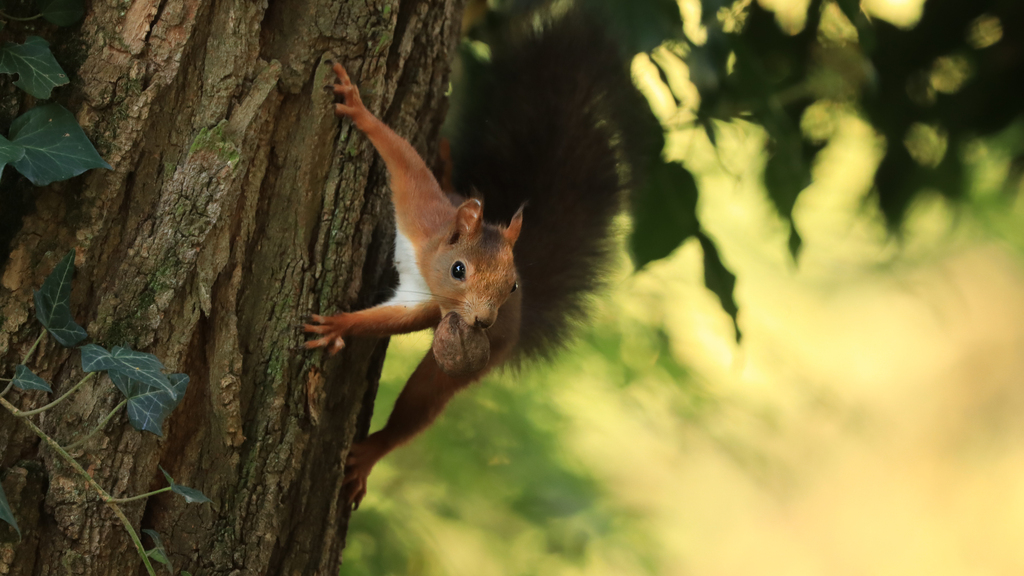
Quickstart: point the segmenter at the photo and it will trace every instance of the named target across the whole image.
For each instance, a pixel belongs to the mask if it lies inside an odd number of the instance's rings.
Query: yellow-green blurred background
[[[793,219],[804,241],[798,266],[788,254],[788,229],[766,197],[762,178],[764,135],[760,128],[740,122],[719,125],[717,151],[700,128],[686,127],[696,90],[688,92],[685,66],[668,51],[654,52],[660,67],[677,72],[664,83],[645,55],[633,62],[637,81],[664,122],[680,126],[669,134],[666,154],[692,170],[701,188],[699,216],[735,276],[742,341],[737,345],[731,320],[704,285],[700,244],[692,239],[667,259],[634,273],[624,252],[612,290],[595,301],[596,321],[558,362],[488,379],[456,398],[434,428],[380,462],[370,479],[368,496],[352,520],[342,574],[517,575],[539,574],[860,575],[1007,575],[1024,573],[1024,196],[999,195],[1011,162],[1000,143],[1024,133],[1020,125],[967,151],[977,168],[968,200],[955,208],[936,194],[917,197],[900,236],[890,235],[869,193],[883,147],[870,126],[844,107],[823,105],[807,116],[832,137],[815,164],[813,185],[798,198]],[[403,383],[430,344],[429,333],[392,339],[372,428],[381,427]],[[864,0],[870,15],[909,26],[920,13],[922,0]],[[792,12],[796,27],[807,0],[771,0],[781,22]]]

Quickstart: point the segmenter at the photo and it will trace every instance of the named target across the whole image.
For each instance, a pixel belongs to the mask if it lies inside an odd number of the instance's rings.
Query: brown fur
[[[603,286],[617,246],[612,228],[613,217],[620,212],[630,188],[635,188],[632,167],[661,151],[658,142],[648,142],[648,134],[660,133],[646,103],[632,86],[629,70],[616,44],[606,36],[601,25],[578,7],[556,19],[538,21],[531,10],[486,38],[491,49],[491,60],[464,65],[448,118],[452,185],[456,193],[472,192],[483,200],[485,222],[507,222],[525,205],[525,216],[516,244],[515,257],[524,306],[520,337],[511,359],[514,364],[549,358],[570,342],[577,326],[587,320],[591,296]]]

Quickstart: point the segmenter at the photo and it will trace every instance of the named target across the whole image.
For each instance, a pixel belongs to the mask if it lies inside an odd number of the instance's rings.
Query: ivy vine
[[[154,491],[129,497],[114,497],[96,482],[71,453],[87,445],[87,441],[103,429],[123,409],[127,408],[128,423],[136,429],[162,436],[163,422],[183,398],[190,379],[186,374],[166,374],[166,368],[156,356],[116,345],[110,351],[96,344],[86,344],[80,347],[82,377],[69,389],[56,399],[38,408],[22,410],[4,398],[11,390],[54,392],[50,383],[26,366],[47,334],[64,348],[73,348],[88,338],[88,333],[71,317],[70,304],[75,253],[72,249],[57,265],[34,296],[36,318],[43,326],[39,336],[14,371],[13,378],[0,378],[8,383],[0,394],[0,405],[25,424],[52,450],[78,473],[86,483],[115,514],[125,527],[150,575],[156,576],[151,559],[163,564],[174,573],[158,534],[151,530],[142,530],[154,540],[154,548],[144,549],[138,533],[118,505],[170,492],[178,494],[189,503],[206,503],[211,501],[198,490],[177,484],[166,470],[160,469],[169,485]],[[78,391],[84,384],[105,372],[111,383],[125,398],[89,431],[63,446],[32,421],[31,417],[51,409]],[[0,484],[0,519],[13,527],[20,537],[21,532],[5,493]]]

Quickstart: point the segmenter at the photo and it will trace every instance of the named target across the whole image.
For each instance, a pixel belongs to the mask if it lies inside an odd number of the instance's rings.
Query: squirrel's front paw
[[[367,111],[361,100],[358,89],[351,81],[344,67],[339,63],[335,62],[332,69],[337,78],[333,86],[333,94],[343,97],[345,103],[335,103],[335,114],[339,117],[350,116],[354,121],[360,115]]]
[[[323,347],[327,347],[329,354],[333,355],[342,349],[345,344],[344,340],[345,332],[344,314],[339,314],[327,317],[316,315],[311,316],[312,323],[303,325],[304,332],[313,333],[322,335],[322,337],[305,343],[305,347],[309,349]]]

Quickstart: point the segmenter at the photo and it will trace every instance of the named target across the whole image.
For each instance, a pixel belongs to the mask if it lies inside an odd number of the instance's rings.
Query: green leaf
[[[3,169],[6,165],[15,163],[23,157],[25,151],[23,147],[14,144],[0,134],[0,176],[2,176]]]
[[[74,272],[74,263],[75,251],[71,250],[57,265],[44,282],[40,290],[34,292],[34,299],[36,311],[36,317],[56,340],[63,346],[71,348],[86,338],[87,334],[83,328],[75,323],[71,315],[70,306],[71,283]]]
[[[585,4],[604,16],[605,23],[618,44],[624,48],[630,58],[638,52],[649,52],[662,44],[665,40],[681,38],[683,26],[679,4],[673,0],[590,0]]]
[[[950,149],[938,166],[933,168],[919,165],[910,155],[904,145],[890,146],[875,174],[875,179],[877,198],[889,229],[895,231],[899,229],[914,198],[925,188],[934,188],[950,198],[955,199],[962,197],[965,189],[965,169],[962,159],[955,151],[955,146],[951,144]]]
[[[861,9],[859,0],[837,0],[837,3],[842,11],[851,22],[857,22],[858,17],[861,13]]]
[[[172,575],[174,571],[173,566],[170,562],[167,557],[165,548],[158,533],[156,531],[149,529],[143,529],[142,532],[150,537],[154,542],[154,547],[146,551],[146,555],[150,558],[162,564],[167,567]]]
[[[13,514],[2,486],[0,484],[0,519],[11,525],[18,533],[20,539],[21,533]]]
[[[800,252],[802,245],[802,238],[796,228],[792,221],[790,223],[790,233],[788,241],[788,246],[791,256],[796,260]]]
[[[53,87],[68,84],[68,77],[51,53],[48,42],[39,36],[28,36],[23,44],[5,43],[0,50],[0,73],[19,74],[14,84],[38,99],[50,99]]]
[[[165,554],[165,550],[161,547],[159,548],[154,548],[146,551],[146,555],[151,559],[164,565],[173,572],[173,567],[170,563]]]
[[[36,107],[12,121],[10,132],[11,142],[25,148],[24,156],[14,163],[15,167],[36,186],[44,186],[56,181],[66,180],[93,168],[111,168],[99,155],[77,122],[73,114],[58,104],[54,103]]]
[[[85,373],[107,370],[114,364],[110,358],[110,354],[107,350],[100,346],[95,344],[88,344],[79,348],[81,354],[82,368]]]
[[[711,118],[704,117],[698,119],[698,124],[702,127],[712,146],[717,147],[717,137],[715,127]]]
[[[206,503],[213,502],[200,491],[192,488],[191,488],[175,484],[172,487],[172,491],[183,496],[188,503]]]
[[[666,257],[685,240],[697,232],[699,228],[695,212],[698,194],[696,182],[691,174],[678,163],[659,161],[652,166],[645,179],[645,186],[634,196],[633,207],[634,223],[630,246],[636,267],[641,268],[650,262]]]
[[[198,490],[179,485],[175,483],[167,471],[160,467],[160,468],[171,487],[173,492],[177,493],[183,496],[188,503],[202,503],[213,502],[204,495]]]
[[[898,230],[904,218],[906,211],[915,195],[923,184],[921,177],[921,168],[912,158],[903,145],[897,144],[890,147],[875,173],[875,183],[878,202],[890,230],[894,231]]]
[[[799,152],[799,142],[796,146],[788,145],[777,147],[775,151],[771,154],[765,167],[764,180],[770,197],[780,214],[788,220],[798,195],[810,182],[810,172],[803,164]]]
[[[161,362],[152,354],[135,351],[124,347],[115,346],[110,353],[99,345],[89,344],[81,348],[83,372],[92,372],[106,370],[112,374],[118,374],[156,389],[169,393],[174,393],[174,387],[166,375],[162,372],[165,368]],[[125,389],[120,390],[127,395]]]
[[[13,379],[12,384],[19,389],[24,390],[40,390],[48,392],[52,392],[50,385],[43,379],[35,374],[24,365],[18,364],[16,368],[15,378]]]
[[[738,309],[733,296],[736,278],[724,265],[721,261],[714,243],[701,230],[696,234],[701,244],[704,255],[704,261],[705,283],[706,287],[718,296],[724,309],[733,319],[737,342],[741,339],[741,334],[737,320]]]
[[[36,6],[46,20],[58,26],[69,26],[79,21],[83,16],[85,11],[82,0],[36,0]]]
[[[172,388],[169,392],[136,380],[116,371],[110,371],[109,376],[116,386],[128,400],[127,409],[130,424],[139,431],[145,430],[162,437],[162,426],[165,419],[182,400],[190,378],[183,374],[173,374],[168,377],[172,384]]]
[[[779,212],[791,225],[789,244],[792,256],[796,259],[801,242],[796,230],[792,225],[792,211],[798,196],[811,182],[811,173],[807,155],[814,152],[806,150],[798,135],[788,135],[787,139],[775,142],[774,150],[765,167],[764,181],[770,197]]]

